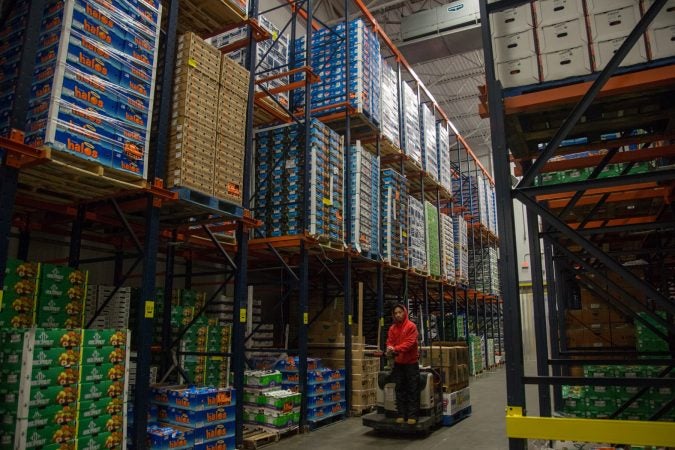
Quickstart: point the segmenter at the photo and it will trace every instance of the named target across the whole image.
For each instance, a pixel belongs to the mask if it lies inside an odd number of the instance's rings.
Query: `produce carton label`
[[[96,401],[105,398],[115,398],[122,397],[124,386],[122,382],[118,381],[103,381],[96,383],[82,383],[80,390],[80,401]]]
[[[53,405],[45,408],[35,408],[30,410],[27,419],[27,429],[38,428],[42,428],[46,426],[61,425],[74,425],[77,415],[74,407],[70,406]]]
[[[91,347],[83,347],[82,352],[82,364],[87,365],[109,364],[124,364],[126,360],[126,349],[109,346],[99,348]]]
[[[46,367],[50,366],[71,367],[78,365],[80,358],[80,349],[76,347],[66,349],[61,348],[41,349],[35,349],[33,353],[32,360],[33,366]]]
[[[28,432],[26,438],[26,447],[24,448],[30,449],[34,448],[43,450],[51,447],[52,445],[57,444],[54,448],[58,448],[73,441],[76,431],[74,426],[70,425],[57,425],[48,427],[40,429],[34,429]]]
[[[119,431],[114,432],[104,432],[94,436],[81,437],[77,439],[77,450],[120,450],[123,439],[123,434]]]
[[[121,415],[103,415],[89,418],[80,418],[78,422],[77,432],[78,438],[82,437],[93,436],[106,432],[112,432],[121,430],[123,423],[123,419]]]
[[[86,272],[81,271],[70,267],[47,264],[42,264],[41,276],[44,281],[55,283],[67,283],[71,285],[83,285],[86,281]]]
[[[77,384],[72,386],[54,386],[43,389],[32,389],[28,401],[29,408],[38,408],[55,404],[60,406],[73,405],[78,401],[78,388]]]
[[[54,366],[43,370],[34,371],[31,375],[31,387],[63,386],[67,386],[77,384],[79,379],[79,374],[77,366],[69,367]]]
[[[81,337],[79,331],[57,329],[41,329],[39,328],[35,330],[35,347],[46,348],[56,347],[67,348],[79,347],[81,342]]]
[[[33,279],[37,278],[39,273],[39,269],[40,265],[36,263],[27,262],[15,259],[9,259],[7,262],[5,272],[5,283],[9,277],[14,276],[20,278],[29,278]]]
[[[82,332],[82,342],[83,347],[103,347],[105,346],[122,347],[126,346],[126,330],[106,330],[84,329]]]

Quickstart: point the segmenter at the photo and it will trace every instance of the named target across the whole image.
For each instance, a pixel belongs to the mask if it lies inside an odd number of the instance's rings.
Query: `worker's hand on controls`
[[[395,354],[394,347],[391,346],[387,346],[386,352],[388,356],[390,356]]]

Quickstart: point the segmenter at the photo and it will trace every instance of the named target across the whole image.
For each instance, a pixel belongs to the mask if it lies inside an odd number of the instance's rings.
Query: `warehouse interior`
[[[0,0],[0,449],[92,450],[97,449],[368,448],[373,447],[538,450],[675,449],[675,207],[675,0]],[[416,329],[409,348],[398,341],[400,324]],[[406,410],[402,391],[411,385],[413,409]],[[406,313],[402,323],[394,315],[396,304]],[[412,379],[403,377],[404,366],[415,369]]]

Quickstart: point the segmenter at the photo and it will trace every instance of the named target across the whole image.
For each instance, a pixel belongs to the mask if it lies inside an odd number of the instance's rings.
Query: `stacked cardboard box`
[[[653,60],[675,56],[675,25],[674,2],[669,0],[648,28],[646,34],[650,52],[650,59]],[[641,4],[643,15],[653,3],[653,0],[642,0]]]
[[[89,328],[95,328],[99,329],[112,328],[125,329],[129,328],[129,317],[131,305],[132,291],[131,287],[120,287],[91,285],[87,287],[87,299],[85,303],[84,316],[84,320],[85,326],[91,320],[98,309],[102,307],[107,300],[107,304]]]
[[[263,232],[267,237],[301,234],[306,231],[312,235],[338,242],[343,242],[343,180],[344,157],[342,138],[314,118],[311,122],[311,137],[309,153],[305,152],[305,128],[296,124],[279,126],[256,131],[256,171],[255,175],[256,189],[255,205],[256,217],[263,221]],[[303,211],[304,193],[304,173],[305,157],[310,159],[310,165],[308,209]]]
[[[448,215],[440,212],[441,243],[440,241],[441,263],[441,276],[446,280],[454,283],[456,279],[455,260],[455,245],[454,240],[453,219]]]
[[[382,135],[398,148],[401,148],[400,137],[400,128],[399,115],[400,111],[399,98],[400,91],[399,90],[398,75],[395,69],[383,58],[381,63],[382,67],[381,86],[381,112],[382,116],[381,127]]]
[[[169,386],[156,385],[151,387],[151,402],[157,409],[157,420],[148,423],[148,447],[152,449],[183,448],[205,449],[210,448],[235,448],[235,417],[236,394],[233,388]]]
[[[312,85],[311,110],[318,109],[316,115],[325,115],[345,111],[344,104],[348,102],[355,112],[364,114],[375,124],[379,125],[381,120],[380,99],[381,56],[379,40],[370,27],[361,18],[349,22],[349,88],[346,84],[345,51],[345,24],[341,23],[332,29],[323,28],[313,33],[311,47],[312,66],[321,81]],[[296,41],[295,67],[303,67],[306,63],[306,38],[302,37]],[[304,107],[304,90],[298,89],[294,94],[296,106]],[[347,88],[350,93],[346,98]]]
[[[289,39],[269,20],[261,14],[258,18],[258,23],[269,32],[273,39],[258,41],[256,55],[256,65],[258,69],[255,77],[259,79],[275,76],[288,71],[289,57]],[[219,49],[248,38],[249,26],[244,26],[230,30],[207,39],[208,43]],[[280,76],[261,84],[261,87],[268,91],[288,84],[288,76]],[[239,49],[225,55],[240,66],[246,66],[247,49]],[[288,107],[288,95],[285,91],[274,95],[278,101]]]
[[[351,198],[352,216],[351,242],[358,251],[374,259],[379,256],[379,186],[380,170],[379,157],[373,155],[363,148],[358,140],[356,144],[351,149],[349,194]]]
[[[406,181],[405,177],[392,169],[384,169],[381,174],[381,231],[382,241],[381,252],[384,260],[402,267],[407,267],[408,263],[408,199]]]
[[[37,147],[47,145],[59,151],[97,162],[123,172],[145,177],[154,89],[157,50],[161,15],[159,2],[134,0],[104,6],[94,1],[65,0],[46,3],[39,35],[34,37],[39,43],[33,75],[26,129],[26,143]]]
[[[429,346],[421,346],[420,364],[424,366],[430,366],[439,370],[445,391],[452,391],[468,385],[469,379],[469,349],[465,346],[459,346],[452,343],[439,342]]]
[[[488,222],[487,213],[487,209],[485,187],[483,176],[461,175],[452,179],[453,192],[453,196],[460,205],[467,209],[472,218],[472,223],[480,222],[484,224]]]
[[[420,111],[421,148],[422,152],[422,167],[434,180],[439,180],[439,161],[437,137],[437,127],[435,115],[435,110],[431,109],[427,104],[420,104]]]
[[[504,88],[538,83],[540,79],[537,52],[535,45],[535,34],[531,2],[519,6],[494,13],[490,15],[490,24],[496,76]]]
[[[470,387],[466,387],[457,391],[443,394],[443,424],[446,426],[453,426],[456,422],[455,415],[468,408],[471,406]]]
[[[469,345],[469,367],[470,375],[474,376],[482,372],[484,368],[484,340],[482,336],[477,336],[470,333],[468,347]]]
[[[489,231],[498,236],[497,218],[497,213],[496,196],[495,189],[494,185],[488,182],[487,185],[487,195],[488,212],[489,222],[487,225]]]
[[[486,247],[481,249],[475,249],[469,252],[469,267],[470,283],[477,291],[488,294],[499,294],[498,252],[496,248]]]
[[[345,369],[336,369],[325,367],[322,360],[308,359],[307,380],[303,394],[307,396],[307,418],[310,423],[316,423],[331,417],[346,413],[345,380]],[[276,368],[281,371],[283,379],[281,388],[297,392],[299,388],[298,359],[294,357],[279,362]]]
[[[0,327],[5,328],[20,328],[29,327],[34,324],[36,301],[38,290],[39,264],[11,259],[7,261],[5,272],[4,283],[2,291],[3,295],[0,307]]]
[[[428,272],[426,237],[426,229],[424,204],[413,196],[408,196],[409,213],[408,232],[409,239],[408,246],[409,266],[427,274]]]
[[[450,142],[448,126],[446,122],[441,121],[437,123],[437,143],[438,165],[438,179],[442,187],[444,187],[448,192],[452,192],[452,171],[450,155]]]
[[[436,276],[441,276],[441,246],[439,240],[439,213],[437,208],[431,203],[425,200],[425,206],[426,212],[425,216],[426,222],[426,251],[428,260],[429,274]]]
[[[273,432],[284,431],[298,427],[300,412],[301,394],[290,390],[281,389],[282,373],[278,371],[259,372],[247,372],[244,391],[244,421],[249,425]],[[258,382],[256,384],[250,385],[251,380]]]
[[[456,277],[457,282],[463,283],[467,283],[469,279],[469,262],[468,239],[468,234],[467,223],[463,217],[458,215],[453,218],[454,253]]]
[[[7,330],[2,331],[2,362],[0,395],[2,399],[1,413],[0,444],[3,448],[62,448],[66,446],[77,448],[102,448],[125,449],[126,405],[127,399],[128,335],[126,331],[108,330],[74,330],[33,328],[27,331]]]
[[[422,168],[422,145],[419,114],[420,116],[420,103],[418,93],[407,83],[403,83],[403,99],[405,116],[403,122],[405,129],[403,147],[404,153]]]
[[[249,72],[235,62],[225,56],[221,56],[221,68],[219,81],[218,106],[216,133],[214,180],[214,197],[227,200],[241,205],[242,198],[246,119],[248,99]]]

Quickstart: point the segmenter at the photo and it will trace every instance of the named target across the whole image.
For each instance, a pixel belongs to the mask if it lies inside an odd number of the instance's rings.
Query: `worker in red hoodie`
[[[402,424],[406,421],[410,426],[417,423],[419,407],[419,370],[418,333],[416,325],[408,318],[407,308],[402,304],[396,304],[393,309],[393,323],[389,329],[386,345],[387,354],[394,357],[394,365],[391,375],[391,380],[396,384],[396,402],[398,414],[396,422]]]

